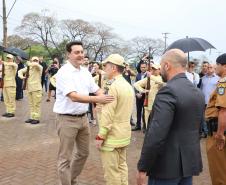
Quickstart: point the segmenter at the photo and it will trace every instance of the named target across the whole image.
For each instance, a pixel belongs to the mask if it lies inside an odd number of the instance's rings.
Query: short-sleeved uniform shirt
[[[95,82],[91,74],[86,68],[82,67],[80,67],[80,69],[75,68],[70,62],[67,62],[66,64],[59,69],[56,75],[56,101],[54,105],[53,111],[56,113],[61,114],[82,114],[88,111],[88,103],[85,103],[73,102],[67,95],[72,92],[76,92],[81,95],[89,95],[89,93],[95,93],[99,88]]]
[[[206,119],[214,118],[218,117],[218,113],[220,108],[226,108],[226,77],[221,79],[220,79],[217,85],[217,87],[212,94],[208,103],[205,114]]]

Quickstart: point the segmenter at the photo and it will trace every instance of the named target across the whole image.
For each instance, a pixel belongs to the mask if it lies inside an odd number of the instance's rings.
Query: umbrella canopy
[[[207,41],[201,38],[189,38],[187,37],[183,39],[180,39],[172,43],[166,50],[166,51],[171,49],[175,49],[176,48],[181,50],[188,54],[188,60],[189,58],[189,52],[194,51],[205,51],[212,48],[217,49],[214,46]]]
[[[5,49],[4,48],[4,52],[11,54],[15,56],[20,56],[22,59],[27,60],[28,60],[29,57],[28,57],[27,53],[20,49],[15,47],[9,47]]]
[[[215,49],[216,48],[207,41],[201,38],[190,38],[186,37],[188,38],[180,39],[172,43],[167,49],[167,50],[176,48],[179,49],[180,49],[186,53],[188,52],[195,51],[204,51],[208,49],[213,48]]]

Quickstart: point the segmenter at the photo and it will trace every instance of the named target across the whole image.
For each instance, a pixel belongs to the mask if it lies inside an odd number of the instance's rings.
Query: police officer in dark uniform
[[[218,57],[216,61],[217,65],[216,72],[221,78],[218,83],[216,90],[212,94],[206,109],[205,115],[207,122],[208,130],[209,130],[207,142],[207,153],[210,173],[213,185],[226,185],[226,148],[225,144],[226,128],[226,53]]]

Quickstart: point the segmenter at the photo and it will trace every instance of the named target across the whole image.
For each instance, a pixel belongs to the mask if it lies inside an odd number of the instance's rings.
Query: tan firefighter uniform
[[[160,75],[158,76],[151,75],[150,78],[150,88],[148,96],[148,106],[146,107],[144,107],[145,113],[145,119],[146,129],[147,127],[148,119],[151,112],[152,108],[155,98],[156,95],[158,91],[164,84],[163,80],[162,82],[162,77]],[[134,88],[141,93],[145,93],[146,91],[147,81],[147,77],[133,84]]]
[[[99,126],[98,138],[102,138],[104,141],[100,150],[101,156],[104,172],[104,176],[107,185],[128,185],[128,169],[126,161],[126,147],[129,145],[131,137],[131,133],[130,118],[133,110],[134,102],[134,91],[131,85],[126,81],[122,75],[118,75],[111,81],[111,85],[109,87],[108,94],[114,96],[115,100],[109,104],[105,104],[102,108],[101,116],[101,120]],[[114,64],[124,66],[124,58],[117,54],[111,54],[106,60],[106,62],[110,62]]]
[[[50,78],[50,83],[54,86],[52,87],[56,87],[56,74],[54,75]]]
[[[105,72],[103,71],[101,71],[101,84],[100,88],[105,92],[107,91],[105,90],[107,85],[106,82],[107,84],[107,79],[105,75]],[[96,116],[97,124],[99,124],[101,117],[101,113],[102,107],[103,105],[99,103],[96,103],[96,110],[95,108],[96,112]],[[99,74],[97,74],[94,78],[96,84],[99,86]]]
[[[41,77],[43,68],[39,63],[33,62],[28,62],[27,64],[29,67],[29,75],[27,81],[27,86],[26,88],[28,93],[28,97],[30,109],[30,118],[34,120],[40,120],[41,109],[40,111],[40,109],[42,96]],[[26,67],[18,71],[18,74],[19,78],[23,79],[25,78],[24,76],[26,73],[28,68]],[[33,56],[32,61],[36,59],[38,60],[38,58]]]
[[[210,174],[212,181],[212,185],[226,185],[226,145],[222,151],[221,151],[217,149],[216,144],[214,137],[216,130],[214,130],[213,136],[208,136],[206,146]],[[226,77],[225,77],[221,79],[220,79],[217,85],[216,89],[212,94],[206,109],[205,115],[207,122],[211,120],[216,121],[217,124],[218,113],[221,108],[226,108]]]
[[[6,107],[6,113],[10,113],[14,114],[16,109],[16,102],[15,98],[16,94],[16,83],[15,79],[17,71],[17,67],[18,67],[16,63],[12,62],[3,62],[4,66],[4,84],[3,91],[4,103]],[[13,59],[13,56],[10,54],[9,54],[5,57],[12,59]]]

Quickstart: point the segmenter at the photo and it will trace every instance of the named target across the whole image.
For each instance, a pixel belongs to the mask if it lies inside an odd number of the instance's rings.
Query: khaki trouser
[[[210,175],[212,180],[212,185],[226,185],[226,145],[222,151],[220,151],[216,148],[216,144],[214,138],[212,137],[208,137],[207,140],[206,147],[209,166]]]
[[[58,172],[61,185],[76,185],[77,181],[77,177],[81,172],[83,168],[89,153],[90,130],[89,129],[88,120],[86,116],[81,117],[77,117],[61,115],[57,115],[57,129],[58,135],[60,139],[60,143],[58,157]]]
[[[104,171],[104,177],[106,181],[106,185],[128,185],[128,169],[126,161],[126,147],[122,147],[124,148],[117,148],[112,151],[101,151],[101,158]]]
[[[148,123],[148,119],[151,112],[151,110],[149,110],[145,108],[144,107],[145,113],[144,112],[145,116],[145,123],[147,129]]]
[[[16,87],[4,87],[3,89],[3,93],[4,101],[6,108],[6,113],[13,113],[14,115],[16,108],[16,99],[15,101],[16,95]]]
[[[39,120],[40,119],[41,111],[41,105],[42,95],[42,91],[40,90],[41,91],[28,92],[28,99],[30,110],[30,118],[35,120]]]

